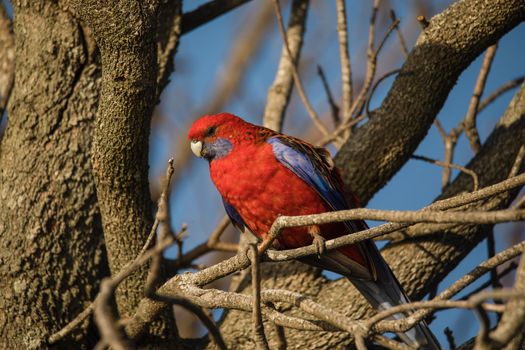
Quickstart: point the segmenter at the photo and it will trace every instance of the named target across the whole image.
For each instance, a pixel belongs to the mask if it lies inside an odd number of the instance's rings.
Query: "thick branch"
[[[151,114],[157,101],[157,17],[158,3],[154,0],[146,2],[122,1],[117,5],[105,1],[94,0],[90,1],[72,1],[73,8],[80,19],[92,30],[95,41],[100,51],[102,68],[101,93],[93,138],[91,154],[98,201],[100,207],[110,270],[114,274],[139,254],[151,228],[152,203],[150,199],[148,179],[148,150]],[[133,313],[143,294],[143,288],[148,268],[144,266],[119,286],[115,293],[119,314],[124,318]],[[174,333],[171,328],[173,323],[172,317],[166,313],[166,322],[150,329],[156,335],[170,339]]]
[[[185,34],[202,25],[208,22],[241,5],[251,0],[214,0],[207,3],[188,13],[184,14],[182,21],[182,34]]]
[[[305,28],[305,24],[309,5],[309,0],[294,0],[292,3],[292,8],[286,35],[287,39],[284,43],[279,63],[274,81],[268,92],[267,101],[263,117],[263,126],[279,131],[281,130],[287,105],[290,98],[294,82],[293,72],[294,68],[299,62]],[[287,43],[291,57],[288,55]]]

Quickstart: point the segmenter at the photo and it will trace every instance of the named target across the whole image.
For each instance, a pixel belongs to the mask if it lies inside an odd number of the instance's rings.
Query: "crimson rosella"
[[[193,153],[208,160],[211,178],[222,197],[225,209],[233,223],[242,230],[246,228],[263,240],[278,215],[290,216],[313,214],[353,208],[357,206],[356,200],[349,191],[345,191],[339,172],[334,166],[329,152],[322,148],[315,147],[299,139],[279,133],[269,129],[251,124],[232,114],[223,113],[215,115],[206,115],[194,122],[188,134]],[[382,310],[409,301],[397,280],[371,240],[325,252],[321,248],[323,239],[330,239],[366,229],[366,222],[359,220],[345,222],[284,229],[276,241],[275,248],[280,249],[296,248],[317,243],[321,254],[300,259],[301,261],[341,274],[349,279],[375,309]],[[423,349],[439,349],[439,345],[425,323],[421,322],[412,329],[399,335],[407,343]],[[400,314],[393,317],[398,318],[404,316]]]

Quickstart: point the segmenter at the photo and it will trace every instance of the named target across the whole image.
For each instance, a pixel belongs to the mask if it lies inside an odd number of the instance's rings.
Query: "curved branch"
[[[284,43],[279,63],[274,81],[268,92],[267,100],[265,110],[263,116],[263,122],[264,126],[274,130],[280,131],[282,128],[284,117],[292,91],[294,82],[294,73],[298,64],[303,43],[303,37],[305,30],[305,26],[309,4],[309,0],[293,0],[291,13],[286,34],[282,34]],[[282,19],[278,17],[279,24]]]

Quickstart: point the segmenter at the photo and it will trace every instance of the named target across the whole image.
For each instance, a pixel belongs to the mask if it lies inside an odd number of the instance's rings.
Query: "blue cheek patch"
[[[224,157],[228,155],[232,149],[233,147],[232,143],[226,139],[222,138],[218,138],[215,142],[211,143],[207,146],[207,150],[209,155],[208,157],[211,159],[219,159]]]

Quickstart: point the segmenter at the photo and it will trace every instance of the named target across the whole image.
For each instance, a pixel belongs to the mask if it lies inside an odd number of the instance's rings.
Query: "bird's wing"
[[[226,212],[230,219],[234,225],[236,227],[242,232],[245,228],[247,226],[241,216],[234,207],[230,204],[222,197],[223,204]]]
[[[334,210],[345,210],[353,207],[345,199],[342,181],[336,174],[332,160],[327,150],[323,148],[317,148],[298,139],[281,135],[271,137],[267,141],[272,147],[273,153],[278,161],[313,188],[326,203]],[[326,254],[316,261],[308,261],[311,263],[345,275],[351,275],[367,279],[375,279],[375,265],[367,252],[372,248],[366,241],[355,245],[369,266],[364,266],[354,261],[338,250]],[[366,224],[362,221],[346,221],[345,225],[348,233],[360,231],[367,228]]]

